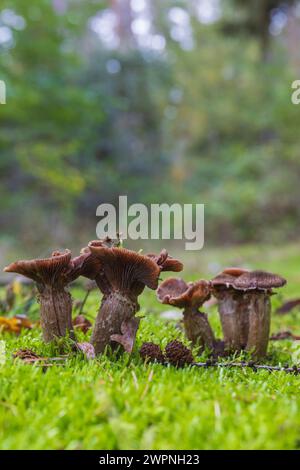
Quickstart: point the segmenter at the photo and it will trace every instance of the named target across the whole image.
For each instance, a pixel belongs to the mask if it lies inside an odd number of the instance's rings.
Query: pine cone
[[[144,360],[148,360],[148,362],[153,362],[164,363],[165,361],[164,355],[160,347],[157,345],[151,342],[144,342],[141,347],[139,352],[142,359]]]
[[[166,356],[170,364],[171,364],[177,367],[183,367],[186,365],[191,364],[194,360],[191,350],[184,345],[184,344],[177,340],[174,340],[169,343],[168,344],[165,349]]]

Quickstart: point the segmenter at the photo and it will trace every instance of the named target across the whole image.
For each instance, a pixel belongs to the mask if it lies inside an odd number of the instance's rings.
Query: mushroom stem
[[[116,342],[111,339],[111,335],[122,335],[122,329],[121,329],[123,322],[127,322],[133,318],[139,307],[137,301],[133,300],[125,294],[118,291],[113,291],[109,294],[103,296],[98,316],[97,317],[91,339],[91,343],[93,344],[96,354],[103,353],[106,347],[109,346],[115,349],[116,347]],[[135,330],[133,341],[134,342],[136,332]]]
[[[185,331],[187,338],[191,341],[193,345],[197,344],[203,348],[208,347],[209,349],[213,349],[215,342],[215,337],[212,329],[210,325],[206,314],[200,311],[196,308],[186,308],[183,313],[183,320]]]
[[[225,344],[225,348],[229,350],[239,351],[246,347],[247,342],[249,325],[248,302],[242,297],[244,296],[230,290],[226,290],[218,295],[218,306]]]
[[[38,299],[40,303],[41,323],[44,341],[49,342],[59,337],[65,336],[68,333],[71,339],[75,340],[75,336],[72,323],[72,302],[70,293],[63,288],[55,288],[49,285],[50,286],[39,286],[39,294]]]
[[[264,357],[267,352],[270,330],[271,305],[269,292],[258,291],[249,295],[248,303],[249,301],[249,330],[248,339],[246,347],[246,351],[251,351],[256,358]]]

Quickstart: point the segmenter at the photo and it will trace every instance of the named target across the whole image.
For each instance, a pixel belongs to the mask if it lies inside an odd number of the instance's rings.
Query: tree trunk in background
[[[269,29],[271,18],[271,12],[269,4],[269,0],[260,0],[261,4],[261,12],[259,17],[260,27],[260,34],[262,61],[267,62],[270,60],[270,34]]]
[[[119,49],[125,52],[132,48],[135,44],[135,39],[131,28],[133,16],[132,15],[132,10],[130,4],[130,0],[111,0],[111,7],[113,11],[116,16],[116,25],[115,32],[119,39]]]
[[[295,14],[295,7],[290,7],[288,13],[288,17],[286,31],[286,40],[287,52],[292,66],[296,74],[299,74],[294,78],[299,78],[300,72],[300,50],[299,46],[300,42],[300,20]]]

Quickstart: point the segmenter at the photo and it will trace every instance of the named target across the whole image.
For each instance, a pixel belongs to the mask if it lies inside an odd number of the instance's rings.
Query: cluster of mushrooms
[[[108,238],[104,240],[91,241],[78,257],[73,258],[70,251],[61,252],[55,251],[50,258],[18,261],[7,266],[3,271],[21,274],[31,279],[36,283],[40,308],[40,318],[44,341],[50,342],[58,338],[68,336],[76,343],[72,320],[72,299],[67,287],[81,275],[95,282],[103,295],[91,338],[91,343],[96,354],[104,353],[107,347],[114,349],[120,346],[128,353],[132,353],[140,320],[136,315],[139,309],[138,298],[146,287],[157,291],[157,297],[160,302],[183,309],[183,321],[186,337],[192,344],[209,350],[213,353],[222,350],[229,353],[245,350],[250,352],[256,357],[262,357],[266,354],[269,336],[271,307],[270,298],[274,289],[283,286],[286,282],[281,276],[261,271],[250,271],[229,267],[210,281],[201,280],[188,283],[178,278],[167,279],[158,286],[161,271],[181,272],[184,266],[179,260],[172,258],[164,249],[159,255],[151,254],[144,255],[124,248],[117,242]],[[212,295],[217,298],[224,340],[217,340],[211,327],[206,314],[198,310]]]
[[[198,344],[203,347],[222,354],[246,350],[258,358],[264,357],[267,351],[270,329],[271,304],[270,298],[274,293],[273,289],[284,286],[287,281],[280,276],[262,271],[250,271],[238,268],[227,268],[210,281],[203,280],[187,283],[181,279],[173,278],[165,280],[159,287],[157,291],[157,297],[162,303],[172,305],[183,309],[183,322],[186,335],[193,345]],[[223,341],[216,339],[206,314],[198,310],[209,299],[212,294],[217,300],[223,335]]]

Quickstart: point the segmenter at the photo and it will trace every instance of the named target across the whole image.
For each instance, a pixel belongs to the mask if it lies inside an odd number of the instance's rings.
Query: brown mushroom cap
[[[175,306],[179,308],[194,307],[198,308],[207,300],[210,298],[210,284],[206,281],[202,280],[192,283],[187,284],[185,281],[179,278],[171,278],[162,282],[157,291],[157,298],[161,303]]]
[[[103,247],[110,248],[114,247],[118,243],[107,237],[101,241],[100,239],[96,240],[90,241],[88,246],[81,249],[81,253],[78,257],[71,259],[72,267],[72,272],[79,275],[83,276],[91,280],[95,281],[103,293],[109,293],[111,289],[109,284],[105,278],[104,274],[102,270],[101,260],[97,256],[93,255],[91,251],[90,246],[97,247]]]
[[[99,239],[90,241],[89,244],[90,245],[102,247],[103,246],[109,248],[116,246],[118,243],[119,242],[115,241],[109,237],[108,236],[103,239]],[[83,248],[83,252],[85,250],[87,250],[87,248]]]
[[[233,287],[234,284],[237,278],[249,272],[248,270],[240,268],[230,267],[232,268],[227,268],[225,269],[214,278],[211,281],[211,285],[215,288],[226,288]]]
[[[162,282],[157,290],[157,297],[160,302],[164,304],[170,304],[170,299],[177,299],[181,297],[188,289],[188,285],[183,279],[179,278],[169,278]]]
[[[153,260],[146,256],[124,248],[111,247],[107,247],[98,242],[90,242],[88,246],[91,254],[90,265],[90,269],[94,268],[96,272],[94,278],[98,275],[104,275],[112,288],[123,291],[130,290],[135,283],[139,283],[152,289],[156,289],[158,284],[158,279],[160,272],[160,268]]]
[[[39,284],[48,284],[53,285],[57,283],[60,283],[64,285],[70,282],[71,274],[71,253],[68,249],[63,252],[55,251],[50,258],[30,260],[22,260],[15,262],[4,268],[4,272],[12,272],[20,274],[33,280]]]
[[[226,268],[223,270],[223,274],[227,274],[232,276],[236,278],[250,271],[248,270],[243,268],[235,267],[228,267],[230,268]]]
[[[214,288],[223,287],[227,287],[227,288],[232,286],[235,280],[236,279],[232,276],[228,274],[226,274],[220,273],[222,274],[218,274],[215,278],[211,280],[211,284]]]
[[[272,273],[257,270],[257,271],[248,272],[242,275],[235,280],[233,287],[238,290],[256,290],[254,289],[263,290],[270,290],[273,288],[278,288],[283,286],[286,284],[286,280],[280,276]]]
[[[153,254],[154,253],[147,254],[147,256],[156,262],[160,267],[161,271],[166,271],[179,272],[183,270],[183,264],[178,260],[170,256],[164,248],[159,255]]]
[[[76,257],[71,260],[72,268],[73,272],[77,272],[78,274],[88,278],[94,280],[101,270],[100,262],[97,258],[92,256],[90,249],[88,247],[81,249],[81,254],[77,257]]]

